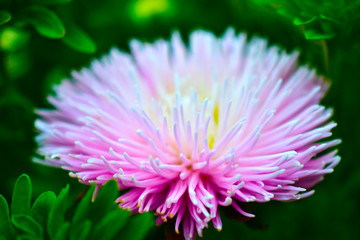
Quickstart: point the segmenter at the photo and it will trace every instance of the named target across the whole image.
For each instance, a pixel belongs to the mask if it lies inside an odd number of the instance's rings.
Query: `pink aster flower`
[[[186,239],[192,239],[196,233],[201,236],[203,229],[211,222],[218,231],[222,228],[219,206],[231,207],[245,216],[254,217],[239,207],[239,202],[266,202],[271,200],[290,201],[309,196],[314,192],[311,188],[322,179],[324,174],[331,173],[340,159],[334,151],[323,151],[338,144],[339,140],[323,140],[331,135],[331,129],[337,125],[328,121],[333,112],[326,108],[318,104],[328,88],[328,84],[312,70],[305,66],[297,67],[298,52],[287,54],[276,46],[268,47],[265,39],[254,38],[248,43],[245,34],[235,35],[234,30],[230,29],[220,39],[205,31],[197,31],[191,34],[188,48],[182,42],[178,33],[173,34],[170,42],[159,40],[152,44],[131,41],[131,55],[114,49],[99,61],[94,61],[90,68],[72,73],[72,79],[67,79],[55,88],[56,95],[47,98],[56,110],[39,110],[38,114],[43,118],[36,121],[36,127],[40,132],[37,138],[39,145],[39,153],[45,156],[43,163],[69,170],[71,176],[86,184],[96,183],[99,188],[110,179],[116,179],[121,189],[129,189],[116,200],[122,208],[138,212],[156,211],[158,225],[174,217],[176,233],[182,230]]]

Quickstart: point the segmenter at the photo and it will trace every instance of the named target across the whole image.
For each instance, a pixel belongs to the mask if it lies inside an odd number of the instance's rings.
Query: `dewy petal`
[[[221,230],[222,226],[218,206],[231,207],[247,217],[254,217],[239,207],[238,202],[264,202],[272,200],[290,201],[309,196],[314,192],[311,188],[336,166],[340,160],[335,151],[321,154],[325,150],[339,144],[340,140],[327,140],[336,124],[328,121],[333,111],[318,104],[329,85],[312,70],[305,66],[297,66],[298,51],[288,54],[275,46],[268,47],[265,39],[255,37],[247,43],[245,34],[236,35],[234,29],[228,29],[220,39],[208,32],[196,31],[190,35],[189,47],[185,46],[178,32],[172,35],[170,42],[159,40],[152,44],[135,41],[130,42],[131,54],[114,49],[100,60],[95,60],[89,68],[72,73],[72,79],[65,80],[55,88],[56,94],[47,98],[56,110],[36,110],[41,119],[36,120],[35,126],[40,133],[36,138],[39,144],[38,153],[45,156],[45,161],[36,158],[36,162],[67,169],[70,175],[85,184],[96,183],[99,189],[108,179],[116,179],[121,189],[129,189],[116,200],[122,208],[138,212],[156,211],[158,225],[171,218],[175,218],[175,232],[182,231],[186,239],[193,239],[196,233],[201,237],[203,230],[211,221],[216,229]]]

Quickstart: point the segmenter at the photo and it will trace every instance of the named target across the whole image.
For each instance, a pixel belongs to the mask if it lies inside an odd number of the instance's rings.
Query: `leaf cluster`
[[[10,27],[5,28],[2,33],[2,37],[8,37],[7,46],[9,50],[14,50],[20,46],[19,41],[23,41],[25,37],[21,37],[28,33],[28,26],[32,26],[40,35],[52,39],[60,39],[68,46],[78,51],[85,53],[94,53],[97,48],[95,43],[87,33],[72,22],[63,22],[52,8],[57,7],[55,6],[68,3],[72,0],[30,0],[26,1],[20,0],[6,0],[0,3],[0,26],[6,24]]]
[[[352,29],[352,25],[358,21],[360,17],[359,9],[360,5],[360,0],[331,0],[333,1],[324,0],[254,0],[257,4],[270,6],[276,9],[277,13],[291,20],[294,25],[302,28],[305,38],[311,40],[326,39],[330,39],[336,36],[344,29]]]
[[[58,196],[52,191],[43,192],[31,205],[32,185],[28,175],[22,174],[15,184],[11,205],[10,214],[7,200],[0,194],[0,239],[38,240],[41,239],[62,240],[101,239],[108,240],[120,237],[124,239],[143,239],[147,232],[153,225],[153,217],[149,214],[130,216],[130,212],[120,209],[113,201],[118,193],[117,185],[115,181],[110,181],[101,188],[95,202],[91,202],[95,186],[91,186],[90,188],[78,203],[72,206],[69,196],[69,185],[62,189]]]

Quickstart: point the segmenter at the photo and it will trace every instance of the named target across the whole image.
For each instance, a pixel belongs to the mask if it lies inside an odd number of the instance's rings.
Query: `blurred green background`
[[[36,153],[34,121],[36,117],[33,109],[50,107],[45,98],[52,92],[52,85],[69,76],[71,71],[87,66],[91,60],[107,53],[112,46],[128,51],[128,42],[133,38],[151,42],[159,38],[168,39],[174,30],[179,30],[184,40],[194,29],[208,29],[220,37],[230,25],[238,32],[247,32],[249,36],[257,35],[267,38],[271,44],[277,44],[288,51],[301,50],[301,64],[310,64],[333,83],[322,104],[335,109],[333,120],[339,124],[334,131],[334,137],[344,140],[339,149],[342,161],[332,174],[315,187],[316,193],[312,197],[291,203],[274,202],[250,205],[257,218],[247,223],[238,222],[223,216],[224,222],[223,232],[214,234],[214,229],[205,230],[204,239],[360,239],[360,164],[357,147],[360,143],[360,76],[360,0],[273,0],[223,0],[219,1],[199,0],[188,1],[174,0],[0,0],[0,152],[1,156],[0,179],[0,192],[10,201],[13,187],[17,177],[22,173],[30,174],[33,184],[33,195],[38,196],[42,191],[51,190],[57,193],[68,183],[74,196],[78,195],[85,187],[69,177],[65,171],[42,166],[31,162]],[[154,230],[147,238],[152,239],[165,238],[163,226]]]

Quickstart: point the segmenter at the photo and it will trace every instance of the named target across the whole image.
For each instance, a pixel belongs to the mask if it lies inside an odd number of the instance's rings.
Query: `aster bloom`
[[[99,188],[110,179],[117,179],[120,189],[129,189],[116,200],[122,208],[141,213],[155,210],[158,225],[174,217],[176,232],[183,231],[185,239],[192,239],[197,234],[201,236],[203,229],[211,222],[219,231],[222,227],[218,206],[229,206],[245,216],[254,217],[239,206],[239,202],[266,202],[271,200],[290,201],[309,196],[314,192],[311,188],[322,179],[324,174],[331,173],[340,159],[335,151],[323,151],[338,144],[341,140],[323,140],[331,135],[331,129],[337,125],[328,121],[332,113],[331,109],[326,109],[318,103],[328,88],[328,84],[312,70],[305,66],[297,67],[298,52],[287,54],[276,46],[268,47],[265,39],[254,38],[248,43],[245,34],[236,35],[233,29],[229,29],[220,39],[208,32],[198,31],[191,34],[187,48],[177,32],[173,34],[170,42],[159,40],[152,44],[142,43],[135,40],[131,42],[131,55],[115,49],[99,61],[94,61],[90,68],[72,73],[72,79],[67,79],[55,88],[56,95],[47,98],[56,110],[37,110],[42,119],[37,120],[39,151],[46,159],[39,162],[69,170],[71,176],[86,184],[96,183]]]

